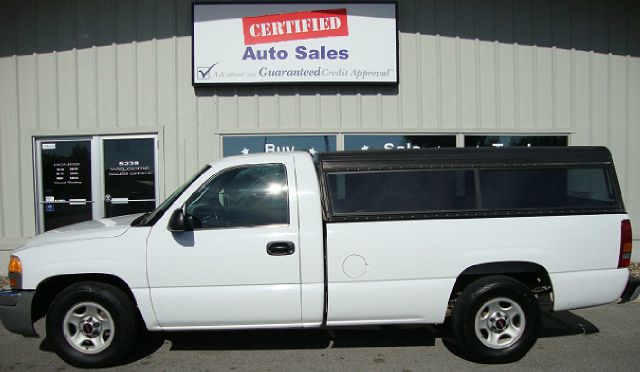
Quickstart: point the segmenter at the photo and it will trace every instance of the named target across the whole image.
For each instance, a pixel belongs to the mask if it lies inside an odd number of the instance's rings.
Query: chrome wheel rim
[[[63,323],[64,332],[64,336],[67,342],[76,350],[84,354],[96,354],[108,348],[114,337],[115,332],[112,315],[102,306],[93,302],[83,302],[75,305],[66,313]]]
[[[525,314],[519,304],[508,298],[495,298],[484,303],[477,312],[475,318],[475,333],[478,338],[484,345],[494,349],[502,349],[511,346],[522,337],[526,324]]]

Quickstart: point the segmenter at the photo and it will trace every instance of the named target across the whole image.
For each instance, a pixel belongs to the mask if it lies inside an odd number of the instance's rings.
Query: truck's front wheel
[[[506,363],[521,359],[536,341],[540,320],[540,308],[537,300],[526,286],[518,281],[506,276],[491,276],[477,280],[464,289],[457,300],[452,313],[452,322],[454,334],[459,345],[475,361],[486,363]]]
[[[69,364],[79,367],[102,367],[114,365],[122,360],[133,346],[137,334],[136,313],[130,299],[118,288],[110,284],[94,282],[85,282],[72,285],[60,292],[54,299],[48,311],[46,322],[47,336],[52,346],[58,355]]]

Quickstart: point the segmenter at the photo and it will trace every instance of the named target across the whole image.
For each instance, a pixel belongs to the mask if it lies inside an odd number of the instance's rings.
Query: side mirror
[[[173,211],[173,212],[169,220],[167,228],[171,232],[175,233],[179,232],[192,231],[194,230],[192,219],[188,214],[184,213],[183,209],[177,209]]]

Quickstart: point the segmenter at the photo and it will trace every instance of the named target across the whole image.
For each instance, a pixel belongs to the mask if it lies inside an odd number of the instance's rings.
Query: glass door
[[[156,205],[157,194],[156,185],[156,156],[157,140],[155,136],[132,136],[124,137],[102,138],[102,149],[103,169],[102,176],[104,184],[104,216],[109,217],[146,212],[154,209]]]
[[[141,135],[102,136],[55,138],[43,138],[34,140],[35,178],[36,194],[37,232],[41,233],[60,227],[88,220],[152,211],[156,206],[157,192],[157,134]]]
[[[39,173],[38,187],[39,231],[43,232],[67,225],[93,219],[92,202],[92,186],[91,165],[92,143],[90,139],[79,139],[77,140],[54,140],[37,142],[37,154]]]

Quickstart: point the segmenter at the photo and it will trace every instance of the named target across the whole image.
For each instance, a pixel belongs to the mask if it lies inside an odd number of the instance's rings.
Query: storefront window
[[[568,146],[568,136],[564,135],[554,136],[526,136],[504,135],[465,135],[464,140],[464,147],[502,147],[523,146],[527,147],[550,146]]]
[[[272,136],[227,136],[223,137],[223,156],[244,155],[254,153],[300,151],[310,151],[311,153],[336,151],[336,135],[302,135],[298,136],[286,135],[274,135]]]
[[[344,135],[344,150],[360,150],[364,151],[368,150],[421,149],[429,148],[452,147],[456,146],[456,135]]]

